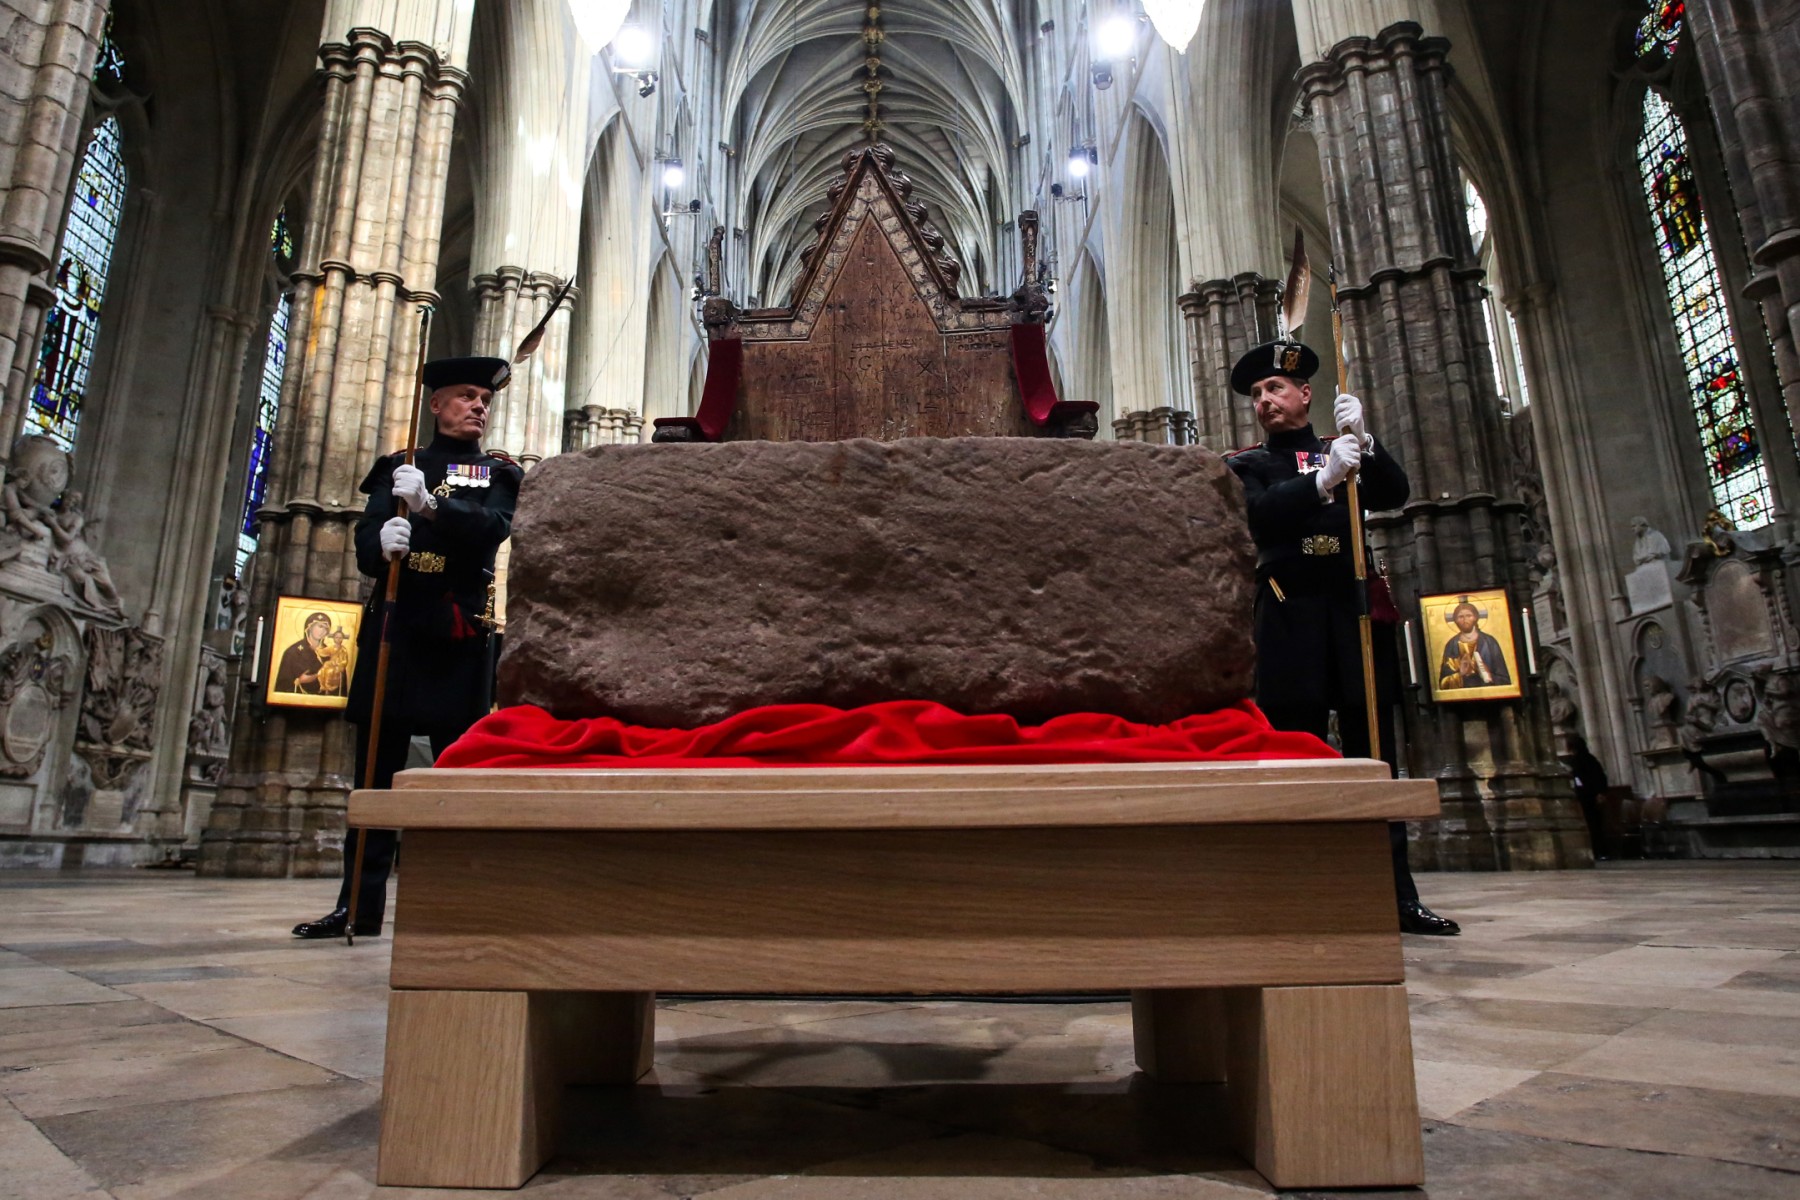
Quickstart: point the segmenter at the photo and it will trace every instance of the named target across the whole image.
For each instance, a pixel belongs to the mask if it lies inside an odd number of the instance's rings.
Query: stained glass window
[[[1685,18],[1685,0],[1653,0],[1649,11],[1640,21],[1635,36],[1635,53],[1641,59],[1649,57],[1666,59],[1672,56],[1678,47],[1682,36]]]
[[[276,424],[279,413],[281,384],[286,359],[291,300],[285,293],[279,299],[271,318],[260,379],[255,419],[251,434],[243,511],[239,527],[236,557],[238,579],[242,580],[258,542],[256,514],[265,501]],[[271,252],[278,264],[291,260],[293,253],[293,240],[284,208],[278,215],[271,229]]]
[[[97,81],[123,82],[125,64],[123,56],[112,36],[113,15],[110,11],[107,16],[101,43],[98,51],[93,78]]]
[[[291,262],[295,254],[295,241],[285,206],[276,216],[271,232],[272,251],[279,263]]]
[[[1658,250],[1715,506],[1746,530],[1767,522],[1772,495],[1749,399],[1739,368],[1739,356],[1727,309],[1726,295],[1696,188],[1684,128],[1670,104],[1653,89],[1646,89],[1643,133],[1638,147],[1641,176],[1655,226]]]
[[[69,212],[55,273],[56,301],[47,316],[32,388],[26,431],[48,436],[65,450],[73,450],[97,341],[98,325],[127,186],[119,121],[109,116],[94,129],[73,185]]]

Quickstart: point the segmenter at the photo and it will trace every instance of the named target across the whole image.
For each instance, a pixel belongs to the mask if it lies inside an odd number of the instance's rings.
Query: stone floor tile
[[[1613,1035],[1667,1010],[1652,1008],[1456,996],[1429,1000],[1413,1008],[1414,1021],[1420,1018],[1517,1029],[1532,1029],[1575,1034]]]
[[[1423,1190],[1357,1192],[1354,1200],[1376,1200],[1390,1196],[1412,1200],[1488,1200],[1498,1197],[1553,1200],[1791,1200],[1795,1180],[1791,1174],[1743,1164],[1665,1154],[1649,1154],[1495,1131],[1446,1126],[1428,1126],[1425,1139],[1427,1184]],[[1345,1193],[1283,1193],[1284,1200],[1344,1200]]]
[[[379,1118],[379,1088],[355,1081],[332,1080],[259,1092],[142,1104],[42,1118],[37,1124],[67,1154],[103,1186],[122,1196],[135,1187],[141,1196],[181,1194],[181,1189],[209,1180],[227,1181],[243,1172],[257,1174],[256,1164],[271,1163],[291,1169],[302,1163],[357,1170],[372,1180]],[[241,1190],[236,1194],[247,1199],[255,1193]]]
[[[1565,1073],[1620,1080],[1800,1098],[1800,1046],[1725,1045],[1646,1036],[1620,1036],[1561,1065]]]
[[[206,1026],[184,1021],[106,1027],[100,1029],[76,1027],[0,1036],[0,1069],[23,1070],[70,1062],[107,1062],[164,1055],[234,1049],[244,1043]]]
[[[1132,1169],[1100,1167],[1089,1158],[1029,1142],[978,1134],[966,1134],[907,1143],[880,1153],[820,1165],[802,1173],[762,1179],[707,1193],[708,1200],[829,1200],[853,1195],[864,1200],[926,1200],[975,1194],[995,1200],[1236,1200],[1272,1194],[1254,1173],[1244,1172],[1254,1181],[1184,1175],[1153,1175]]]
[[[1506,1131],[1557,1140],[1752,1164],[1800,1173],[1800,1107],[1785,1097],[1615,1081],[1548,1072],[1458,1113],[1458,1125]]]
[[[67,971],[45,966],[17,966],[0,975],[0,1009],[31,1008],[53,1005],[77,1005],[129,999],[124,993],[99,985]]]
[[[105,1197],[106,1193],[80,1166],[70,1159],[31,1122],[4,1100],[0,1100],[0,1200],[73,1200],[78,1197]]]
[[[878,1110],[850,1089],[824,1089],[808,1093],[752,1087],[664,1082],[660,1067],[657,1083],[650,1086],[572,1089],[565,1102],[565,1131],[551,1173],[742,1178],[799,1171],[818,1164],[884,1149],[936,1134],[940,1128],[915,1119]]]
[[[1724,1017],[1715,1013],[1675,1010],[1661,1013],[1632,1027],[1621,1036],[1629,1038],[1642,1037],[1717,1044],[1727,1046],[1763,1046],[1792,1049],[1800,1048],[1800,1014],[1790,1017],[1739,1015]]]
[[[1415,1056],[1415,1080],[1421,1115],[1427,1119],[1447,1120],[1471,1105],[1517,1086],[1537,1074],[1535,1070],[1430,1060]]]
[[[664,1002],[666,1006],[717,1018],[733,1020],[755,1025],[769,1024],[798,1025],[847,1017],[889,1012],[901,1007],[889,1002],[854,1000],[843,1001],[767,1000],[731,1000],[675,999]]]
[[[238,1038],[348,1077],[364,1080],[378,1080],[382,1074],[388,1011],[384,1002],[380,1007],[341,1008],[333,1011],[266,1014],[255,1016],[218,1018],[207,1025]]]
[[[121,990],[150,1001],[194,1020],[204,1020],[300,1011],[329,1013],[343,1005],[344,997],[338,990],[278,978],[257,976],[248,978],[124,985]]]
[[[119,999],[107,1002],[0,1009],[0,1037],[54,1030],[75,1029],[97,1029],[183,1020],[179,1015],[147,1002],[121,995]]]
[[[0,1075],[0,1092],[31,1119],[96,1110],[248,1092],[288,1089],[328,1082],[333,1076],[320,1068],[256,1047],[244,1045],[239,1048],[108,1061],[70,1061]]]
[[[1560,979],[1589,980],[1611,986],[1650,985],[1661,987],[1715,987],[1745,971],[1758,969],[1782,957],[1778,950],[1722,948],[1714,946],[1678,947],[1641,945],[1629,947],[1570,966],[1551,969],[1543,973],[1546,983]]]
[[[1551,1069],[1605,1043],[1607,1035],[1518,1028],[1441,1019],[1415,1014],[1411,1025],[1415,1057],[1439,1062],[1481,1065],[1533,1071]]]

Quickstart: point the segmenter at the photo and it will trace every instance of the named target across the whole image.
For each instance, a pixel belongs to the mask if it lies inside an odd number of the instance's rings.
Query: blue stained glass
[[[1724,287],[1695,183],[1684,128],[1671,106],[1655,90],[1645,90],[1644,126],[1638,149],[1641,178],[1656,227],[1658,250],[1715,506],[1742,529],[1756,528],[1769,520],[1772,496],[1749,398],[1739,370],[1739,355],[1729,318]]]
[[[239,531],[237,556],[238,574],[241,579],[257,544],[257,513],[266,499],[269,470],[280,403],[280,390],[287,350],[287,337],[291,306],[290,298],[283,295],[272,315],[260,382],[255,425],[252,429],[243,513]]]
[[[47,315],[26,420],[26,432],[47,436],[66,451],[73,451],[97,342],[98,326],[127,186],[119,122],[110,116],[95,127],[72,188],[73,193],[55,275],[56,303]]]

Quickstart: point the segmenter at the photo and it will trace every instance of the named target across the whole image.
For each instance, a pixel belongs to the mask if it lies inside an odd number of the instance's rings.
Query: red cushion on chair
[[[1006,714],[966,715],[928,701],[894,701],[847,710],[823,705],[778,705],[758,707],[694,730],[653,729],[627,725],[608,717],[561,721],[533,705],[502,709],[482,719],[446,751],[436,765],[461,768],[648,767],[732,767],[877,764],[905,765],[1110,763],[1332,758],[1337,752],[1310,734],[1276,731],[1251,701],[1161,726],[1136,724],[1108,714],[1070,714],[1036,726],[1022,726]]]

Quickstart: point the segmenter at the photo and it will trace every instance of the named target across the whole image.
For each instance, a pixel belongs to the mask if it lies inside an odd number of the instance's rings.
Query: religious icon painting
[[[363,609],[358,603],[283,595],[277,601],[268,648],[269,657],[264,665],[265,701],[269,705],[323,709],[344,709],[347,704],[357,650],[357,636]]]
[[[1518,658],[1515,616],[1503,588],[1420,597],[1420,605],[1432,700],[1439,702],[1515,699],[1523,695]]]

